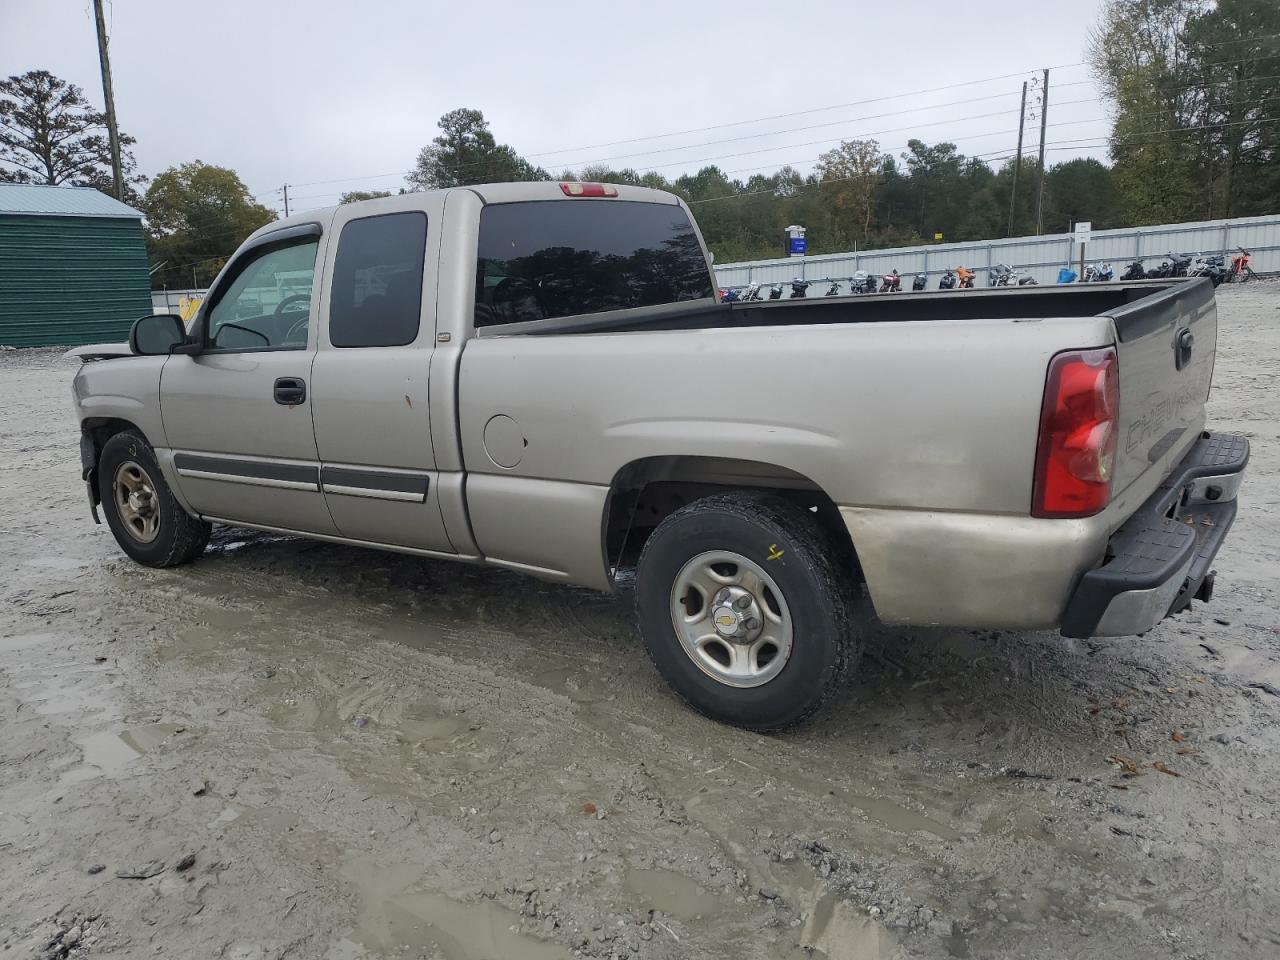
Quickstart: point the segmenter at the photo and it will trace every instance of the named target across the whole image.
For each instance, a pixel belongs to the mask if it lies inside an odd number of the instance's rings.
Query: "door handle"
[[[300,378],[285,377],[274,380],[274,398],[277,403],[284,405],[300,405],[306,400],[306,391],[305,382]]]

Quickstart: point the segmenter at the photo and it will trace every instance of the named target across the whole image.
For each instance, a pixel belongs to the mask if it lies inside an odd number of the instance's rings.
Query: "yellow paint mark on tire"
[[[779,550],[776,543],[770,545],[770,552],[766,559],[770,561],[780,559],[784,554],[785,550]]]

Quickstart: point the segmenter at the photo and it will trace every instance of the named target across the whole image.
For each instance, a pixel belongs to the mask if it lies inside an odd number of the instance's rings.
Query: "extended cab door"
[[[322,335],[313,370],[314,423],[324,495],[339,534],[350,539],[451,555],[457,553],[445,530],[439,505],[438,471],[432,444],[429,377],[436,334],[434,266],[438,258],[442,199],[438,194],[406,196],[339,208],[332,223],[325,275],[329,279],[321,299]]]
[[[204,342],[199,355],[174,354],[165,362],[160,385],[161,413],[183,496],[204,517],[314,533],[335,532],[319,486],[319,469],[312,417],[310,383],[317,338],[312,297],[323,245],[321,225],[312,222],[268,232],[246,243],[219,277],[201,309],[193,330]]]

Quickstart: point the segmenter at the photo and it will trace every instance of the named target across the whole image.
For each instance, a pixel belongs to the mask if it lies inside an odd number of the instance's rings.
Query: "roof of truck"
[[[570,197],[561,188],[562,181],[531,181],[468,185],[427,191],[418,191],[358,201],[349,204],[310,209],[269,223],[254,233],[254,237],[286,227],[309,223],[327,223],[339,206],[349,206],[369,209],[370,214],[385,209],[403,210],[406,197],[438,195],[461,191],[473,191],[485,204],[541,200],[589,200],[594,198]],[[644,187],[622,184],[607,184],[617,190],[617,198],[605,198],[598,202],[613,200],[634,201],[677,205],[681,202],[679,197],[669,192]]]

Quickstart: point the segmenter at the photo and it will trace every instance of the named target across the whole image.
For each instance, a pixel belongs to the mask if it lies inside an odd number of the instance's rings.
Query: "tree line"
[[[1280,3],[1264,0],[1107,0],[1087,53],[1101,89],[1114,108],[1108,163],[1085,157],[1047,164],[1043,178],[1035,154],[993,163],[961,153],[954,143],[912,139],[902,153],[886,153],[875,139],[846,141],[821,156],[808,175],[790,167],[737,179],[713,164],[671,179],[656,172],[603,166],[549,172],[497,140],[480,110],[461,107],[440,117],[438,135],[420,151],[400,191],[434,189],[494,181],[585,180],[641,185],[674,192],[689,202],[719,263],[780,256],[785,226],[805,225],[811,253],[1035,234],[1037,203],[1044,233],[1065,232],[1078,220],[1091,220],[1095,228],[1277,213],[1280,196]],[[126,201],[144,212],[155,287],[206,286],[246,235],[277,217],[275,210],[256,201],[235,171],[193,159],[148,178],[139,174],[131,150],[134,139],[122,133]],[[0,81],[0,180],[92,186],[110,193],[110,165],[104,118],[75,85],[38,70]],[[354,190],[340,196],[343,203],[390,195],[390,190]]]

